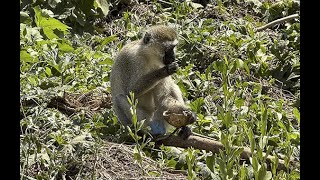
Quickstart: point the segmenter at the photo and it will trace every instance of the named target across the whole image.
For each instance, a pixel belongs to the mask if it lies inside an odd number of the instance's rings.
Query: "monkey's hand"
[[[188,121],[187,119],[188,124],[191,124],[195,122],[197,118],[197,116],[194,112],[190,111],[184,111],[184,114],[186,114]]]
[[[170,63],[172,64],[167,64],[165,67],[168,74],[168,75],[172,75],[173,73],[177,72],[178,68],[178,64],[175,62]]]
[[[178,134],[179,138],[180,137],[184,140],[186,140],[191,134],[192,136],[192,132],[190,128],[186,126],[182,126],[179,131]]]
[[[175,60],[175,54],[173,48],[170,49],[165,52],[165,55],[163,59],[164,64],[167,64],[165,65],[173,63]]]

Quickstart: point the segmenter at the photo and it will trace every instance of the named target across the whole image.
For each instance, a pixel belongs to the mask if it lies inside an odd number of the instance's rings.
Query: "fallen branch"
[[[191,135],[188,139],[184,140],[181,137],[172,135],[167,138],[156,141],[157,144],[162,144],[166,146],[171,146],[185,148],[192,147],[196,149],[207,150],[212,152],[213,153],[219,153],[220,148],[223,151],[224,147],[221,142],[201,137],[195,135]],[[243,152],[241,153],[240,157],[246,160],[247,162],[252,155],[250,148],[246,147],[240,147],[243,148]],[[285,161],[279,158],[277,170],[288,170],[285,166]],[[269,155],[266,159],[268,165],[270,166],[271,162],[276,158],[273,156]],[[290,165],[294,164],[294,160],[290,160]],[[231,148],[239,148],[238,146],[234,146]],[[263,153],[263,157],[267,154]]]
[[[286,17],[281,18],[273,21],[263,26],[257,28],[256,31],[256,32],[261,31],[265,29],[269,28],[277,24],[279,24],[283,22],[291,20],[295,18],[298,18],[299,16],[299,14],[294,14],[290,15]]]

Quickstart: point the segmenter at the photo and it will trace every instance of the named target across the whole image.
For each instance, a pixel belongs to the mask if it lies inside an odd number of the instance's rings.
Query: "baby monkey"
[[[172,28],[161,25],[157,25],[150,28],[144,35],[142,39],[131,42],[124,46],[117,56],[111,70],[110,80],[113,108],[120,122],[125,125],[130,125],[132,122],[132,116],[130,112],[131,107],[127,99],[131,90],[133,92],[138,101],[137,110],[137,116],[138,120],[146,119],[144,126],[151,126],[151,134],[156,135],[164,135],[167,131],[169,125],[164,116],[165,112],[172,112],[185,115],[185,122],[183,126],[177,127],[181,129],[179,135],[186,140],[191,134],[191,129],[185,125],[196,122],[196,114],[187,107],[183,99],[181,91],[170,75],[177,71],[178,65],[175,61],[175,48],[178,42],[177,38],[177,34]]]

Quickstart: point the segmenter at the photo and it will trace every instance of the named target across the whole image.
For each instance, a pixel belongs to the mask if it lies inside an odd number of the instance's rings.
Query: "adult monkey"
[[[185,139],[191,134],[191,130],[186,125],[196,121],[196,115],[185,105],[181,91],[170,76],[177,71],[178,65],[175,61],[175,47],[178,42],[176,33],[172,28],[161,25],[156,26],[152,26],[145,34],[142,39],[131,42],[124,46],[117,56],[112,67],[110,78],[111,89],[113,108],[120,122],[129,126],[132,122],[132,115],[130,111],[131,106],[128,102],[127,97],[132,90],[138,100],[137,111],[137,116],[138,120],[146,119],[145,126],[150,126],[152,135],[165,135],[168,125],[164,118],[164,112],[173,112],[186,115],[185,125],[183,125],[179,134]]]

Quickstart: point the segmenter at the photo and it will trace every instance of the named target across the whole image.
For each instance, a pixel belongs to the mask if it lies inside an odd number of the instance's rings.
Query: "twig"
[[[210,139],[197,136],[193,135],[191,135],[188,139],[184,140],[181,137],[177,136],[169,136],[168,138],[157,141],[158,144],[162,144],[166,146],[171,146],[185,148],[192,147],[196,149],[207,150],[212,152],[213,153],[219,153],[219,150],[223,150],[224,148],[223,144],[220,142]],[[243,148],[243,151],[240,156],[242,159],[249,160],[249,159],[252,155],[250,148],[246,147],[243,147],[233,146],[232,149],[239,148]],[[277,170],[288,170],[285,166],[285,161],[279,158],[278,161],[278,165]],[[268,155],[266,159],[266,161],[270,166],[271,162],[276,158],[274,156]],[[295,163],[292,158],[290,161],[291,165]],[[263,153],[263,157],[267,154]]]
[[[169,5],[173,5],[173,3],[164,1],[165,0],[157,0],[161,3],[163,3]]]
[[[273,21],[263,26],[257,28],[256,31],[256,32],[261,31],[268,28],[273,26],[277,24],[279,24],[283,22],[291,20],[295,18],[298,18],[299,16],[299,14],[294,14],[290,15],[286,17],[281,18]]]

